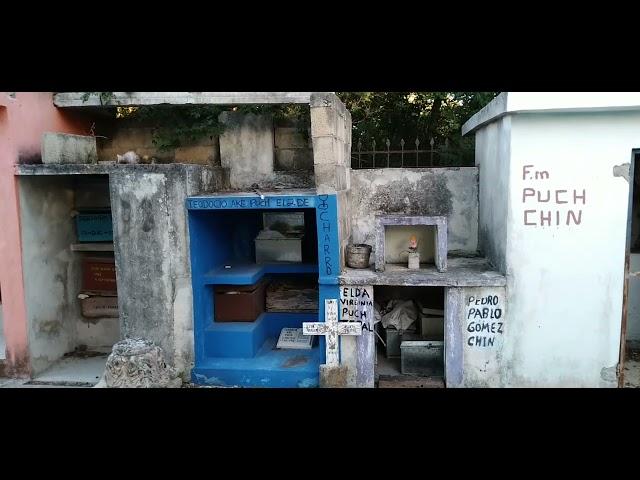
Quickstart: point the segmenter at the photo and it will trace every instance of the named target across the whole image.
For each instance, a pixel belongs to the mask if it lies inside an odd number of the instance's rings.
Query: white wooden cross
[[[338,335],[353,335],[358,336],[362,334],[362,322],[338,322],[338,310],[337,299],[325,299],[325,322],[303,322],[303,335],[326,335],[326,365],[339,365]]]

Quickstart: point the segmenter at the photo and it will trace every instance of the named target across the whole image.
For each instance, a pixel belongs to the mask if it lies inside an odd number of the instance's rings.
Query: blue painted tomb
[[[261,194],[250,193],[231,193],[189,197],[186,202],[188,213],[193,296],[195,365],[192,371],[192,380],[197,384],[222,386],[306,388],[318,386],[319,367],[325,360],[324,338],[320,337],[310,350],[281,350],[275,348],[280,331],[286,327],[302,328],[302,321],[324,321],[324,299],[338,298],[339,250],[336,195],[318,195],[313,191]],[[264,278],[277,278],[284,275],[306,277],[311,275],[318,281],[319,293],[318,313],[298,312],[293,313],[263,312],[254,322],[216,322],[214,303],[214,288],[218,285],[252,285]],[[254,240],[262,228],[262,213],[278,211],[303,212],[305,223],[304,239],[310,239],[303,248],[302,262],[289,262],[256,264]]]

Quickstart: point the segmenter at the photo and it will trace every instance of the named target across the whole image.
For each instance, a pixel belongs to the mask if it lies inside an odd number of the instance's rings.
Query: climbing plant
[[[448,144],[451,148],[468,149],[473,147],[472,139],[462,137],[460,131],[462,125],[469,117],[487,104],[499,92],[336,92],[352,114],[354,144],[359,140],[364,142],[377,141],[380,146],[388,139],[392,145],[396,145],[403,139],[409,142],[418,137],[428,142],[432,137],[437,145]],[[152,127],[154,144],[161,150],[168,150],[202,138],[222,134],[226,126],[219,120],[220,113],[231,110],[244,113],[271,114],[276,122],[288,122],[296,126],[303,135],[307,137],[310,126],[309,105],[292,104],[288,105],[251,105],[229,106],[207,105],[173,105],[130,107],[115,106],[115,115],[118,120],[143,123]],[[94,95],[99,97],[102,105],[113,104],[114,92],[88,92],[83,95],[84,102]]]
[[[116,106],[115,115],[116,119],[132,124],[149,125],[153,130],[153,143],[159,150],[164,151],[195,142],[205,137],[219,135],[225,131],[225,124],[218,119],[223,111],[237,111],[241,113],[268,114],[272,115],[276,123],[283,122],[290,122],[298,127],[301,133],[307,138],[310,122],[309,105],[243,105],[239,106],[199,105],[162,105],[158,106],[123,107]],[[103,106],[111,103],[114,97],[113,92],[87,92],[82,96],[85,102],[93,95],[98,95]]]

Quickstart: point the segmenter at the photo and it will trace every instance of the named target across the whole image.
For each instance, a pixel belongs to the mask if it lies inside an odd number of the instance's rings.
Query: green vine
[[[153,143],[161,151],[167,151],[185,145],[191,144],[207,136],[211,137],[222,134],[225,129],[225,125],[219,121],[220,114],[225,111],[235,111],[246,114],[271,114],[275,123],[289,123],[296,126],[307,141],[310,124],[309,106],[300,105],[263,105],[251,106],[185,105],[173,106],[163,105],[159,106],[117,107],[116,118],[133,124],[146,125],[153,127]],[[86,92],[82,98],[85,103],[92,95],[98,95],[102,105],[107,105],[113,102],[114,92]]]

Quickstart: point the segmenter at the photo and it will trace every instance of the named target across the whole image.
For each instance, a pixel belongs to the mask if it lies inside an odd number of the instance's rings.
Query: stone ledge
[[[224,169],[221,167],[212,167],[204,165],[175,163],[167,164],[138,164],[134,165],[124,164],[101,164],[19,164],[14,166],[14,175],[19,176],[44,175],[106,175],[116,172],[165,173],[182,170],[195,169],[204,169],[222,173]]]
[[[376,272],[373,267],[366,269],[360,269],[344,268],[339,277],[339,284],[344,285],[380,285],[466,287],[501,287],[506,285],[506,277],[498,271],[494,270],[484,257],[448,257],[448,268],[446,272],[438,272],[435,265],[417,270],[410,270],[404,265],[387,264],[384,272]]]
[[[312,92],[113,92],[113,97],[107,104],[103,105],[97,95],[92,95],[84,102],[83,97],[86,92],[63,92],[54,94],[53,102],[56,107],[69,108],[95,107],[107,108],[117,106],[137,106],[170,104],[175,105],[202,104],[232,105],[237,104],[310,104]]]

